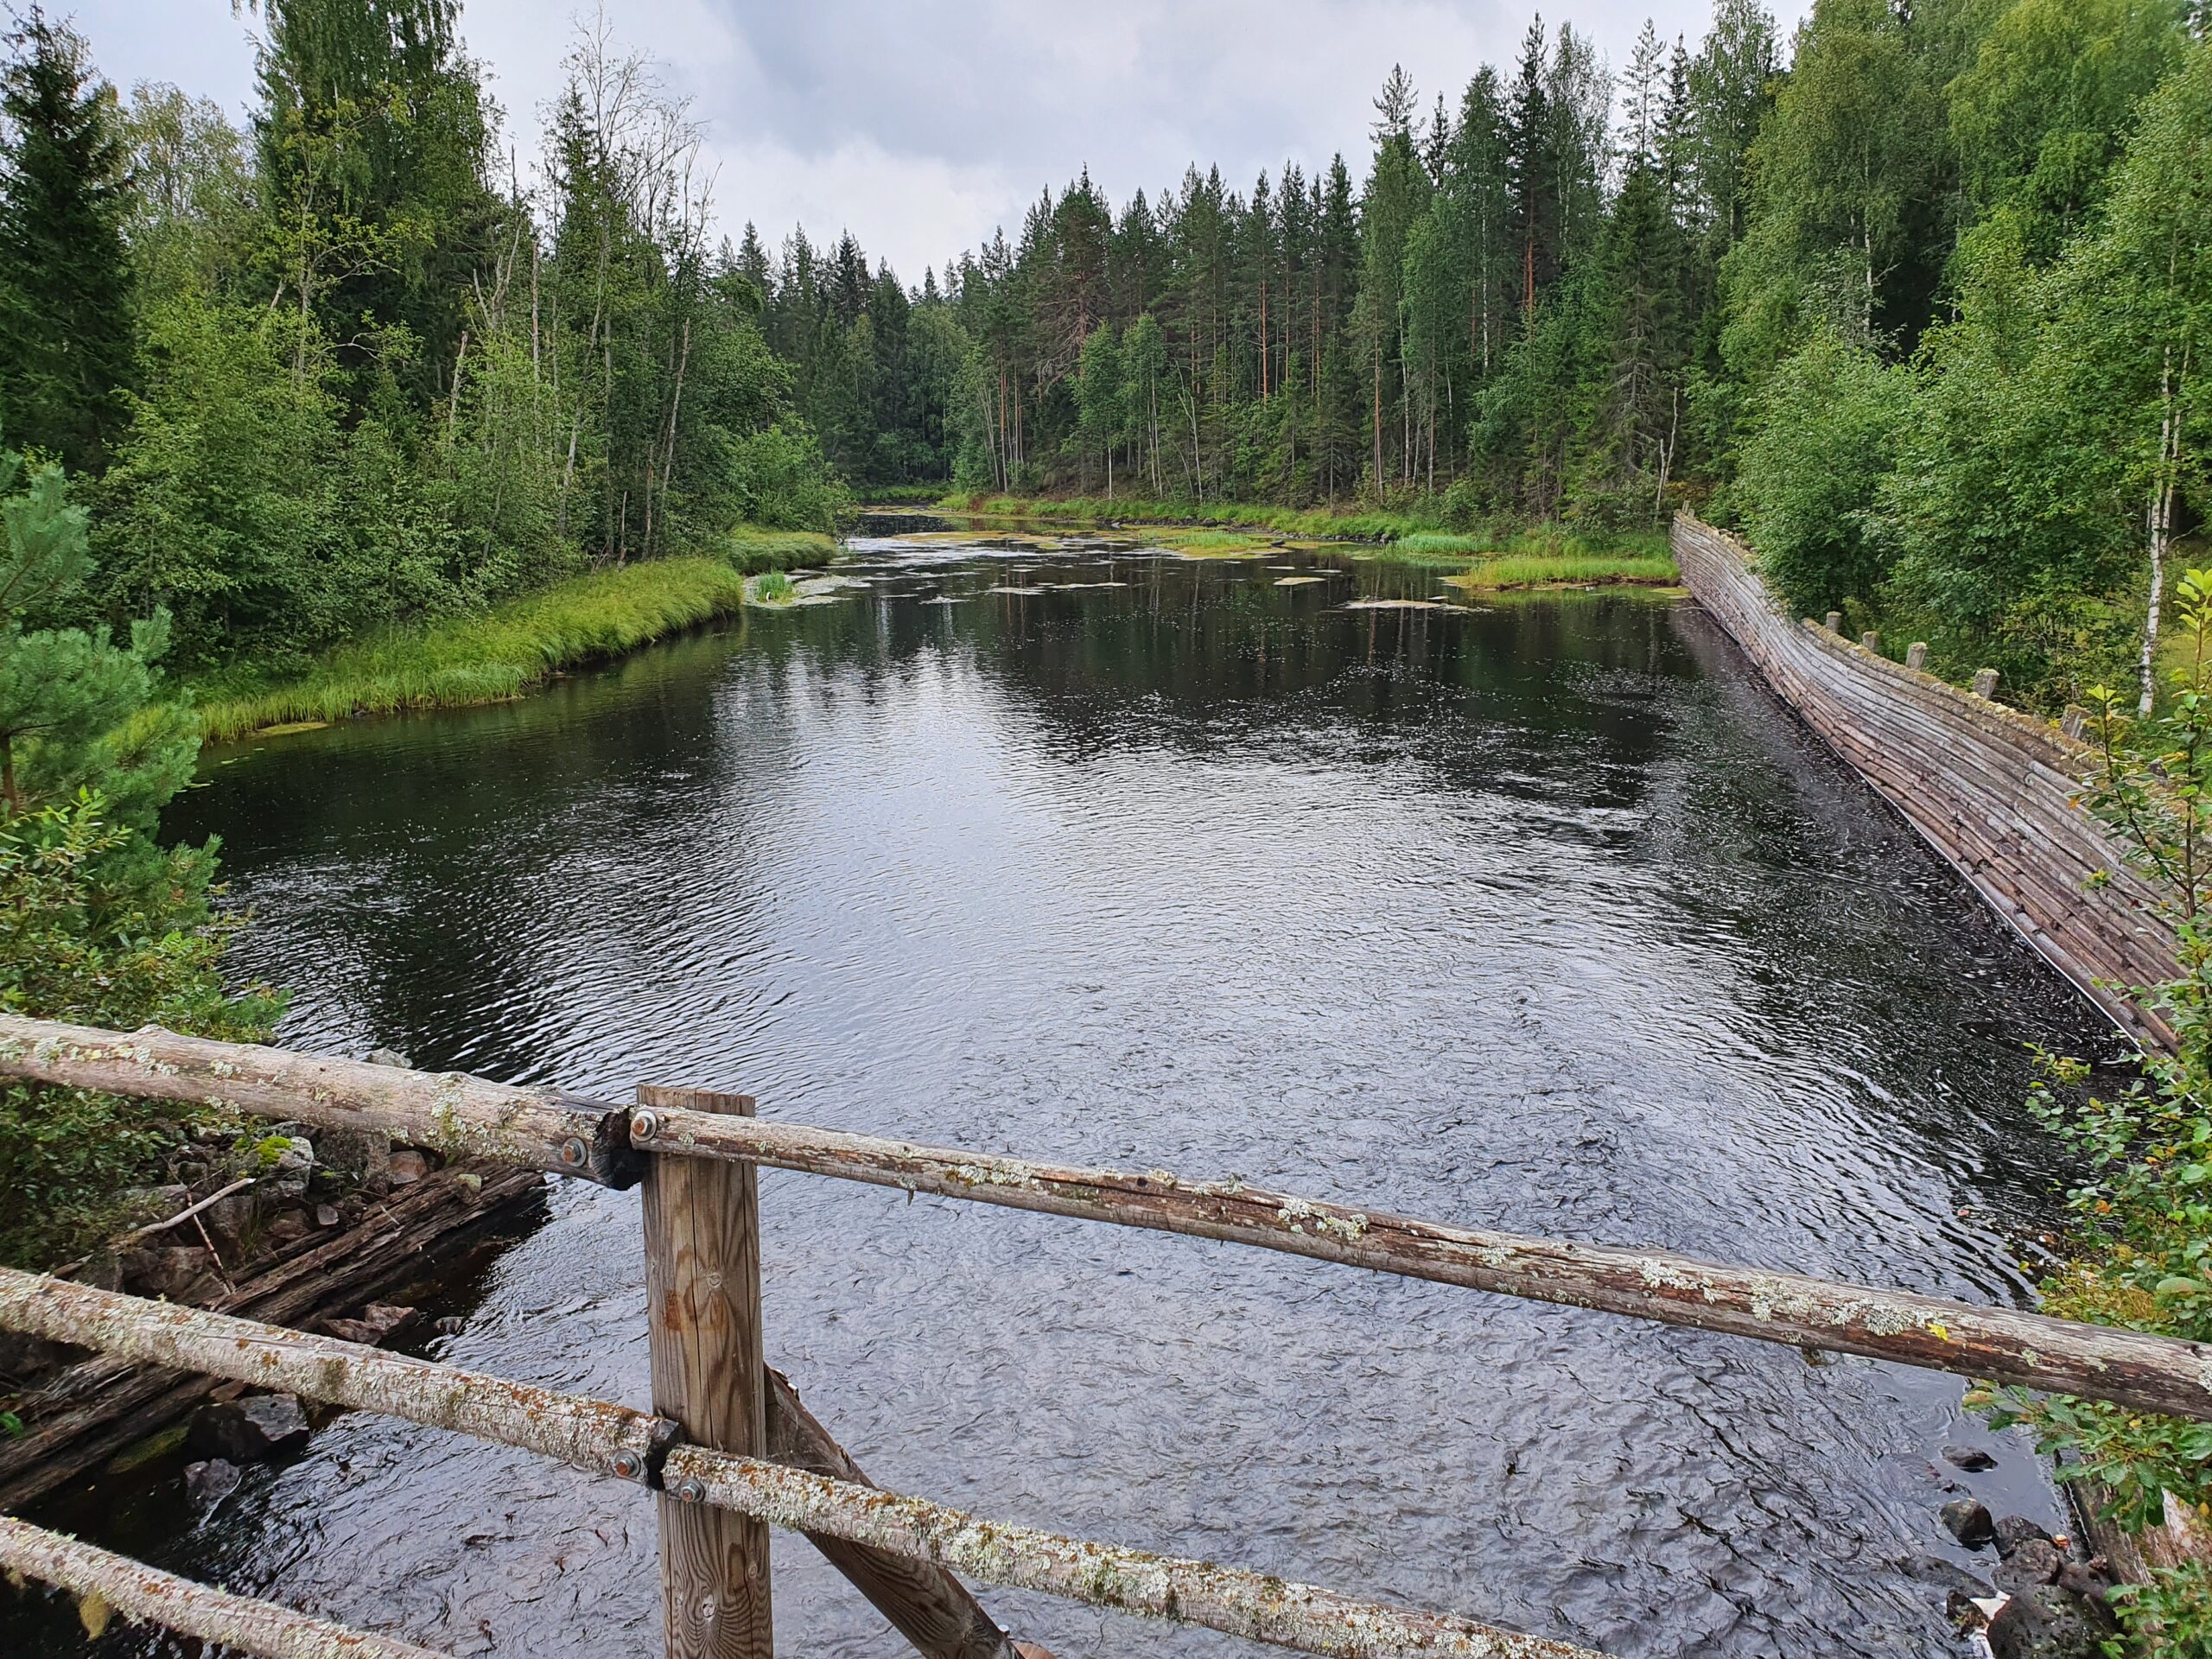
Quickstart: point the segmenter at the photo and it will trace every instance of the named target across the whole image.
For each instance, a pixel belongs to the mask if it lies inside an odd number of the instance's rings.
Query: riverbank
[[[1360,543],[1360,557],[1451,570],[1461,585],[1481,589],[1555,585],[1674,584],[1679,581],[1665,533],[1656,531],[1591,534],[1550,523],[1509,529],[1452,529],[1434,512],[1382,509],[1299,509],[1248,503],[1192,503],[1090,497],[1033,498],[954,492],[937,502],[940,511],[981,518],[1102,529],[1137,526],[1154,530],[1176,550],[1223,556],[1287,543]]]
[[[590,571],[470,616],[388,631],[334,647],[305,674],[264,681],[239,676],[200,687],[200,715],[206,740],[215,743],[255,732],[404,710],[497,702],[519,695],[556,672],[621,655],[741,607],[750,575],[828,563],[836,545],[827,535],[747,529],[732,533],[722,556],[666,558]]]

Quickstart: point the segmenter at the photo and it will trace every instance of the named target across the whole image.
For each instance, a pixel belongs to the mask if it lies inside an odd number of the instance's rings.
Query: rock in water
[[[2054,1585],[2037,1585],[2012,1596],[1991,1623],[1986,1634],[1994,1659],[2100,1659],[2108,1627],[2087,1601]]]
[[[2022,1543],[2033,1540],[2051,1542],[2051,1535],[2037,1522],[2022,1516],[2008,1516],[1998,1519],[1993,1524],[1993,1538],[2000,1555],[2008,1556]]]
[[[188,1464],[182,1473],[186,1494],[194,1509],[203,1514],[214,1509],[236,1491],[242,1480],[242,1471],[232,1462],[219,1458]]]
[[[2019,1594],[2036,1586],[2050,1584],[2058,1580],[2064,1560],[2054,1543],[2042,1539],[2030,1538],[2022,1540],[2007,1554],[1993,1575],[1997,1589],[2008,1594]]]
[[[1942,1523],[1961,1543],[1971,1548],[1980,1548],[1995,1541],[1997,1534],[1987,1507],[1976,1500],[1961,1498],[1945,1503],[1940,1512]]]
[[[288,1395],[261,1395],[234,1402],[204,1405],[194,1413],[187,1438],[189,1449],[207,1458],[239,1464],[250,1463],[297,1448],[308,1440],[309,1426],[297,1398]]]
[[[1982,1448],[1962,1446],[1948,1446],[1943,1448],[1942,1455],[1946,1461],[1962,1471],[1968,1472],[1981,1472],[1995,1467],[1996,1459]]]

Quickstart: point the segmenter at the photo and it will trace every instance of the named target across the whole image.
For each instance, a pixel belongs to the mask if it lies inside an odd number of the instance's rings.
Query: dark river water
[[[1428,574],[1302,556],[1207,563],[1106,546],[875,537],[834,602],[736,621],[506,707],[334,728],[219,756],[172,827],[222,836],[235,897],[257,912],[244,966],[298,989],[284,1040],[621,1096],[645,1080],[750,1091],[766,1116],[976,1147],[1227,1177],[1454,1221],[1691,1253],[1975,1299],[2020,1299],[2022,1240],[2051,1226],[2055,1154],[2023,1112],[2027,1043],[2109,1046],[2087,1011],[1775,702],[1694,605],[1654,594],[1532,596],[1459,609],[1346,608],[1353,598],[1444,593]],[[2034,1458],[1962,1412],[1957,1381],[1205,1243],[769,1173],[762,1177],[769,1354],[877,1480],[995,1516],[1255,1567],[1641,1656],[1952,1655],[1942,1605],[1963,1563],[1936,1520],[1947,1481],[2056,1526],[2062,1518]],[[194,1526],[172,1466],[105,1482],[60,1516],[167,1564],[461,1655],[630,1659],[659,1650],[652,1509],[639,1491],[509,1451],[353,1414]],[[545,1220],[451,1294],[467,1327],[424,1351],[510,1376],[647,1403],[637,1198],[582,1186],[553,1192]],[[797,1539],[776,1540],[780,1650],[841,1659],[902,1650],[885,1624]],[[987,1604],[1061,1656],[1255,1652],[1226,1640],[987,1589]],[[16,1608],[0,1651],[83,1652],[66,1610]],[[1965,1440],[1999,1452],[1994,1472],[1961,1477],[1937,1454]],[[175,1650],[139,1631],[99,1644],[111,1656]]]

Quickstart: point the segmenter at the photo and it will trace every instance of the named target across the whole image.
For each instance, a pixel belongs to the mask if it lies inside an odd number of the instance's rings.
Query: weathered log
[[[11,1517],[0,1516],[0,1567],[99,1601],[127,1618],[152,1624],[261,1659],[442,1659],[441,1655],[397,1637],[352,1630],[279,1605],[202,1585]]]
[[[293,1326],[380,1294],[419,1275],[504,1222],[543,1192],[541,1175],[527,1170],[504,1170],[488,1173],[474,1192],[454,1174],[407,1190],[360,1224],[321,1242],[304,1241],[217,1303],[214,1311],[249,1315],[269,1324]],[[101,1356],[73,1367],[26,1402],[27,1433],[0,1440],[0,1510],[21,1510],[184,1414],[213,1384],[204,1377]]]
[[[2099,1399],[2175,1416],[2212,1420],[2212,1346],[2007,1309],[1710,1262],[1669,1253],[1549,1240],[1432,1223],[1227,1182],[1192,1182],[1160,1169],[1137,1173],[934,1147],[848,1133],[672,1109],[639,1111],[630,1127],[632,1145],[666,1154],[736,1159],[870,1184],[1161,1231],[1235,1242],[1407,1276],[1808,1348],[1834,1351]]]
[[[693,1442],[757,1459],[768,1452],[767,1387],[763,1347],[757,1177],[753,1169],[655,1160],[644,1183],[642,1201],[652,1406]],[[657,1503],[667,1659],[773,1659],[768,1528],[755,1517],[702,1504],[679,1484],[664,1487]],[[640,1104],[694,1116],[750,1115],[753,1102],[747,1096],[648,1087],[639,1090]]]
[[[0,1014],[0,1072],[76,1088],[207,1104],[343,1130],[375,1128],[457,1159],[486,1159],[572,1175],[617,1187],[633,1185],[643,1172],[623,1142],[620,1109],[544,1089],[496,1084],[461,1073],[428,1073],[343,1058],[181,1036],[149,1026],[128,1034]]]
[[[0,1268],[0,1325],[58,1341],[92,1345],[141,1363],[219,1376],[338,1405],[373,1410],[416,1422],[533,1450],[586,1470],[644,1482],[678,1430],[668,1419],[353,1344],[179,1305],[156,1302]]]
[[[1279,1645],[1347,1658],[1602,1659],[1583,1649],[1491,1629],[1456,1617],[1408,1613],[1241,1569],[1083,1541],[1027,1528],[984,1522],[941,1504],[707,1447],[671,1444],[677,1425],[621,1407],[219,1315],[0,1269],[0,1326],[41,1333],[67,1319],[77,1341],[162,1363],[202,1363],[215,1374],[284,1385],[310,1400],[366,1408],[552,1456],[588,1470],[607,1470],[646,1446],[645,1479],[690,1494],[685,1502],[721,1507],[795,1531],[835,1536],[1011,1586],[1245,1635]]]
[[[697,1481],[707,1502],[760,1516],[777,1527],[834,1535],[930,1562],[988,1583],[1037,1591],[1127,1613],[1162,1618],[1338,1659],[1596,1659],[1591,1649],[1496,1629],[1457,1617],[1402,1611],[1277,1577],[1202,1561],[1075,1539],[1026,1526],[985,1520],[930,1501],[847,1483],[772,1464],[684,1446],[671,1451],[664,1469],[670,1481]]]
[[[818,1531],[805,1534],[833,1566],[867,1598],[925,1659],[1016,1659],[1010,1639],[954,1574],[943,1567]],[[806,1408],[786,1376],[772,1369],[768,1372],[768,1457],[771,1461],[859,1486],[874,1487],[868,1477]],[[1052,1659],[1042,1649],[1031,1649],[1043,1659]]]

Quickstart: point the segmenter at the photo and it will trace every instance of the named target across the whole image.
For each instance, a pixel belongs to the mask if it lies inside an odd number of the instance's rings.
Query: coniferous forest
[[[1371,152],[1234,181],[1198,165],[1170,188],[1114,203],[1085,176],[1037,200],[1019,226],[906,287],[848,238],[821,250],[796,235],[772,254],[749,232],[736,257],[829,454],[861,484],[949,477],[982,492],[1115,493],[1136,499],[1396,506],[1440,529],[1553,521],[1599,533],[1655,525],[1685,503],[1747,531],[1787,603],[1930,642],[1939,666],[1998,665],[2013,696],[2054,707],[2096,678],[2140,681],[2152,593],[2203,512],[2212,433],[2212,77],[2201,14],[2177,0],[1821,0],[1794,41],[1752,0],[1719,0],[1702,40],[1662,41],[1648,27],[1626,65],[1605,65],[1571,22],[1531,22],[1517,58],[1458,88],[1424,89],[1396,73],[1376,97]]]
[[[2148,683],[2165,576],[2203,513],[2212,334],[2212,60],[2189,0],[1820,0],[1794,40],[1753,0],[1718,0],[1701,39],[1640,38],[1625,64],[1607,65],[1572,22],[1532,21],[1515,59],[1444,89],[1394,73],[1377,93],[1369,154],[1290,162],[1246,183],[1195,163],[1179,181],[1116,202],[1085,175],[1039,196],[1019,225],[908,283],[847,233],[831,245],[716,230],[743,212],[741,179],[711,197],[693,115],[602,18],[580,29],[537,165],[515,157],[466,48],[458,0],[267,0],[256,110],[243,126],[174,86],[109,87],[91,41],[37,10],[18,22],[0,97],[0,442],[61,466],[90,522],[95,565],[71,608],[118,629],[166,613],[172,668],[294,663],[371,627],[468,612],[576,570],[718,548],[736,525],[829,529],[854,487],[943,483],[982,493],[1393,510],[1410,526],[1481,532],[1548,522],[1597,537],[1656,527],[1683,504],[1746,531],[1788,604],[1930,640],[1939,667],[1999,666],[2012,696],[2050,707],[2098,677]]]

